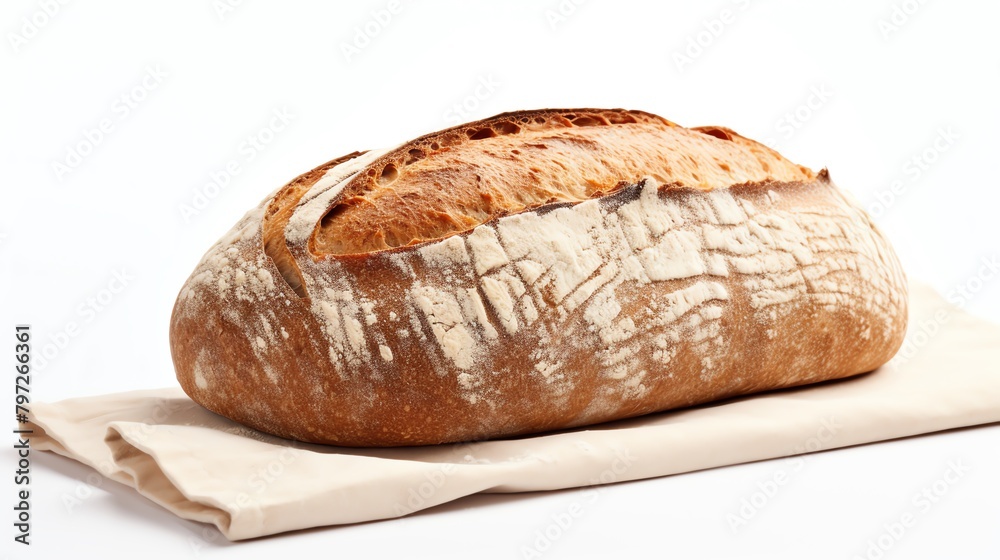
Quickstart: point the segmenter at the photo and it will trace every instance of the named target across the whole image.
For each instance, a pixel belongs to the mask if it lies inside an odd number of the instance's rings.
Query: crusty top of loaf
[[[351,172],[317,225],[312,222],[309,250],[313,257],[360,254],[417,244],[470,230],[492,219],[555,202],[577,202],[610,194],[626,184],[634,184],[644,177],[652,177],[665,184],[708,190],[752,182],[813,180],[817,176],[810,169],[794,164],[766,146],[721,127],[685,128],[647,112],[616,109],[548,109],[508,113],[429,134],[378,155]],[[333,161],[291,182],[274,197],[265,215],[264,240],[267,252],[289,283],[304,296],[296,262],[285,245],[288,220],[304,194],[328,173],[344,174],[342,163],[362,155],[359,151]]]
[[[637,111],[576,109],[509,113],[435,133],[404,144],[381,157],[347,183],[338,202],[324,217],[311,247],[316,254],[354,254],[405,246],[465,231],[496,217],[553,202],[576,202],[607,194],[625,183],[634,183],[648,175],[664,183],[689,186],[705,190],[770,179],[790,181],[814,179],[812,171],[790,162],[767,147],[719,127],[687,129],[652,114]]]

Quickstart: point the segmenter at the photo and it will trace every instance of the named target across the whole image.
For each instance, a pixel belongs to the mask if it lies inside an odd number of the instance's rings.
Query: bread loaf
[[[893,249],[861,207],[832,183],[829,176],[792,163],[765,146],[720,127],[687,128],[639,111],[579,109],[514,112],[430,134],[389,150],[351,153],[301,175],[269,196],[208,251],[178,295],[171,322],[171,348],[178,379],[191,398],[219,414],[265,432],[304,441],[347,446],[421,445],[518,435],[593,424],[762,391],[846,377],[874,370],[891,358],[902,343],[907,316],[906,282]]]

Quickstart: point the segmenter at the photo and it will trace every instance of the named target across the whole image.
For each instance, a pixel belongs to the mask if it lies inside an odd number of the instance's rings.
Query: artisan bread
[[[181,290],[171,319],[171,348],[178,379],[193,400],[226,417],[265,432],[304,441],[347,446],[419,445],[493,438],[582,426],[758,392],[871,372],[890,359],[902,343],[907,316],[906,282],[892,247],[862,208],[831,182],[829,174],[793,164],[769,148],[721,127],[687,128],[639,111],[579,109],[515,112],[437,132],[387,150],[351,153],[303,174],[268,197],[210,249]]]

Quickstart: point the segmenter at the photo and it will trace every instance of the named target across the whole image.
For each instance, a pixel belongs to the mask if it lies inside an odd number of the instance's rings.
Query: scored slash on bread
[[[766,390],[849,376],[873,370],[890,359],[901,343],[906,319],[905,280],[892,248],[862,209],[821,174],[792,163],[765,146],[720,127],[684,128],[647,112],[577,109],[514,112],[430,134],[389,150],[355,152],[305,173],[266,199],[208,252],[180,293],[171,323],[171,346],[179,381],[194,400],[224,416],[273,434],[313,442],[357,446],[415,445],[509,436],[584,425]]]

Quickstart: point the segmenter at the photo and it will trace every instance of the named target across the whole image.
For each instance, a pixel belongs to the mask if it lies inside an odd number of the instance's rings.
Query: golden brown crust
[[[329,170],[364,153],[356,151],[330,161],[294,179],[273,196],[263,217],[262,226],[262,234],[264,242],[264,252],[274,263],[283,278],[296,292],[301,297],[306,297],[299,269],[285,242],[284,231],[298,202],[313,184]]]
[[[577,202],[611,193],[622,184],[636,182],[649,175],[664,183],[674,183],[703,189],[720,188],[731,184],[769,179],[790,181],[814,179],[812,171],[792,164],[773,151],[721,127],[684,128],[654,115],[638,111],[580,109],[513,112],[421,137],[384,154],[349,181],[331,209],[325,214],[310,246],[315,255],[358,254],[419,243],[468,230],[491,219],[553,202]]]
[[[440,240],[358,255],[317,253],[314,235],[323,216],[343,199],[353,182],[414,143],[389,152],[361,154],[333,168],[319,167],[268,198],[210,250],[180,293],[171,322],[171,347],[179,381],[189,396],[213,411],[263,431],[306,441],[354,446],[416,445],[507,436],[584,425],[777,388],[849,376],[875,369],[890,358],[901,343],[906,319],[905,281],[892,248],[863,211],[830,182],[826,172],[815,175],[782,159],[772,166],[773,152],[724,128],[710,127],[682,133],[705,136],[711,142],[745,145],[747,154],[720,162],[739,170],[748,160],[767,161],[772,173],[808,174],[804,180],[759,179],[706,186],[621,178],[626,184],[596,198],[547,204],[469,224]],[[281,279],[293,263],[303,286],[298,290]],[[685,147],[696,161],[706,153],[701,143]],[[503,116],[453,130],[511,119]],[[593,110],[541,112],[561,116]],[[598,112],[615,119],[625,112]]]

